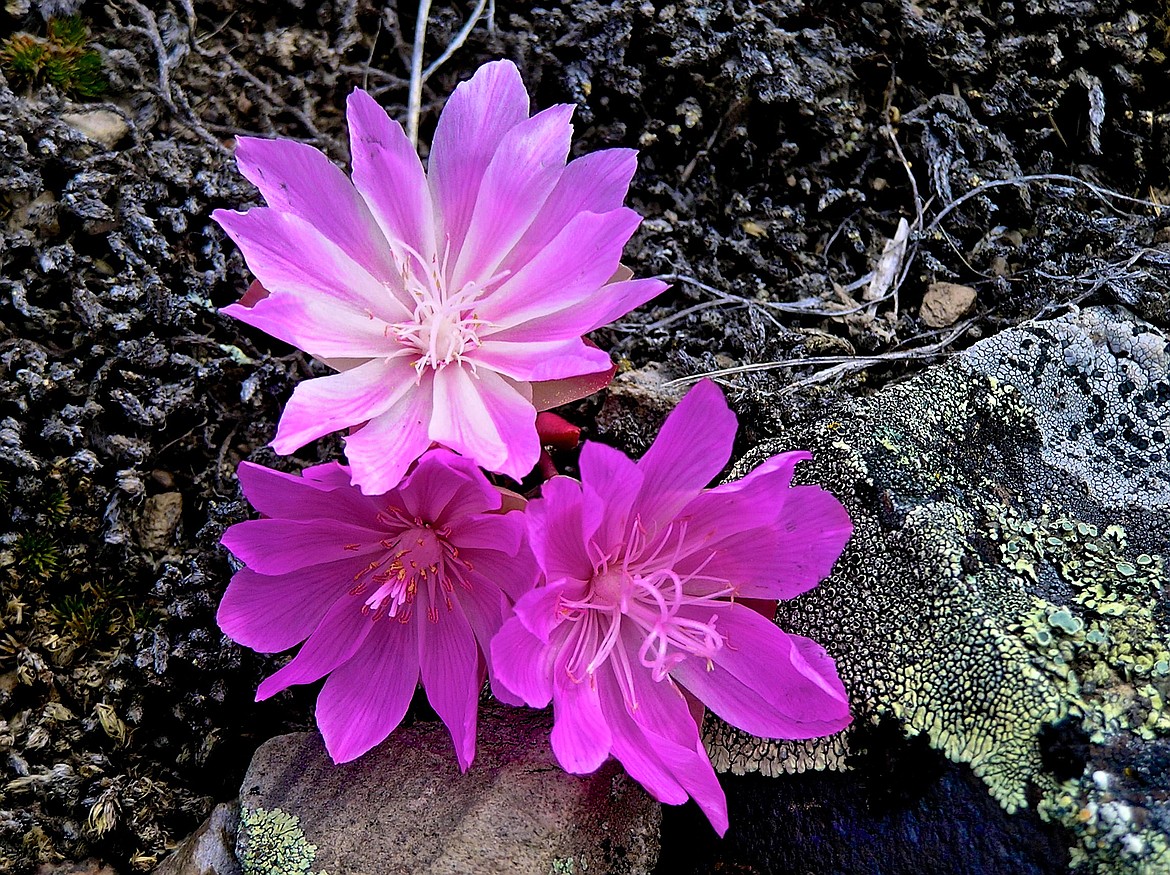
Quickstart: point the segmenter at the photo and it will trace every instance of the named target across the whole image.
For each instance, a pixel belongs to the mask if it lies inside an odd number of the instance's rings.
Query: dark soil
[[[224,527],[247,516],[232,473],[242,458],[291,469],[339,454],[334,440],[280,460],[264,447],[294,383],[321,369],[301,354],[216,313],[251,281],[239,254],[207,217],[212,209],[258,202],[230,159],[232,135],[246,133],[301,138],[346,161],[342,108],[351,88],[364,85],[403,119],[414,9],[365,1],[300,2],[13,0],[0,15],[4,28],[45,37],[44,13],[80,12],[102,61],[105,93],[82,100],[76,87],[22,79],[9,61],[0,65],[0,493],[5,523],[0,538],[0,870],[24,875],[40,862],[96,856],[125,872],[146,870],[236,789],[253,749],[273,733],[309,726],[314,689],[295,690],[261,706],[251,701],[257,681],[279,663],[226,642],[213,617],[232,567],[217,543]],[[828,408],[841,393],[866,393],[999,329],[1074,303],[1123,302],[1162,326],[1170,316],[1170,224],[1157,204],[1170,198],[1170,81],[1167,4],[1068,0],[869,2],[498,2],[491,30],[482,23],[424,89],[424,142],[447,93],[483,61],[503,55],[518,62],[537,104],[576,103],[576,153],[619,144],[642,150],[630,201],[647,218],[626,256],[635,273],[675,275],[672,291],[594,338],[629,369],[655,368],[668,379],[718,370],[742,422],[742,447]],[[974,287],[975,309],[951,325],[931,329],[918,316],[924,293],[937,280]],[[635,451],[648,433],[621,429],[621,411],[592,400],[568,412],[588,432]],[[111,149],[85,139],[62,116],[101,106],[121,116],[127,131]],[[882,290],[861,280],[874,268],[902,218],[910,224],[907,253]],[[473,3],[433,7],[426,57],[440,55]],[[752,871],[758,857],[727,844],[719,871]]]

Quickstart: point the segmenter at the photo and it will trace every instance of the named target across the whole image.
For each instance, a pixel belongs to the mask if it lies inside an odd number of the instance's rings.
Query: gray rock
[[[234,851],[239,821],[239,803],[234,801],[217,805],[204,823],[153,871],[152,875],[240,875],[241,869]]]
[[[333,765],[317,733],[290,734],[272,739],[258,749],[241,786],[241,821],[237,852],[245,875],[393,875],[464,875],[470,873],[629,875],[651,872],[658,858],[661,808],[611,760],[590,777],[565,774],[553,760],[548,742],[551,720],[547,713],[488,705],[481,711],[477,758],[468,773],[460,775],[446,728],[437,721],[399,728],[384,744],[352,763]]]
[[[61,121],[93,140],[111,150],[130,132],[130,124],[117,112],[107,109],[88,109],[84,111],[64,113],[61,116]]]

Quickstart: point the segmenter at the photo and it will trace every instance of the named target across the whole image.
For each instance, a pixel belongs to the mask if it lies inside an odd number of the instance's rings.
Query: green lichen
[[[324,870],[315,871],[311,868],[317,854],[317,846],[307,841],[298,817],[277,808],[271,809],[242,807],[236,850],[244,875],[329,875]]]

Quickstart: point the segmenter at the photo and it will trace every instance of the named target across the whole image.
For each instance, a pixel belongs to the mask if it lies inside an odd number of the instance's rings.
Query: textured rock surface
[[[461,875],[465,873],[632,875],[651,872],[659,855],[660,807],[611,760],[592,776],[568,776],[554,763],[547,741],[551,723],[547,713],[490,707],[481,712],[477,758],[468,772],[460,777],[445,727],[437,721],[397,729],[387,742],[353,763],[334,766],[316,733],[290,734],[267,741],[257,752],[241,787],[241,819],[237,850],[245,875],[348,875]]]
[[[1170,626],[1166,598],[1166,558],[1170,551],[1170,463],[1167,459],[1170,391],[1166,337],[1122,309],[1093,308],[1002,332],[949,362],[844,410],[810,430],[763,447],[738,467],[741,474],[768,454],[796,446],[811,448],[816,458],[797,475],[829,486],[851,509],[857,530],[832,579],[780,609],[776,620],[788,630],[813,636],[837,657],[861,728],[887,717],[974,771],[1008,812],[1030,806],[1071,829],[1072,860],[1103,872],[1163,872],[1170,869],[1170,718],[1163,701],[1170,692]],[[864,750],[847,735],[800,744],[759,742],[710,723],[709,744],[719,768],[770,773],[846,767],[848,753]]]
[[[152,875],[241,875],[241,869],[235,855],[235,846],[239,822],[239,806],[237,802],[218,804],[203,825],[153,871]]]

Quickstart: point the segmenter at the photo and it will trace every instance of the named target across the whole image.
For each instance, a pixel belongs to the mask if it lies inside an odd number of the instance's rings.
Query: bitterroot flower
[[[526,544],[521,512],[501,513],[502,495],[470,461],[442,449],[427,452],[397,488],[381,496],[364,495],[350,483],[350,472],[336,462],[314,467],[297,477],[243,462],[238,473],[248,501],[265,517],[229,527],[222,543],[247,565],[233,577],[218,611],[219,626],[235,641],[262,652],[280,652],[306,640],[294,659],[260,684],[256,699],[265,699],[291,685],[312,682],[329,674],[317,700],[316,717],[330,755],[339,763],[356,758],[387,737],[402,720],[421,677],[428,700],[451,733],[460,767],[466,769],[474,757],[477,707],[486,667],[483,654],[517,596],[532,586],[537,572]]]
[[[547,383],[607,372],[609,356],[581,338],[640,305],[666,288],[658,279],[616,280],[623,247],[640,223],[640,217],[622,204],[637,162],[634,150],[601,150],[567,163],[573,107],[560,104],[529,117],[529,99],[515,65],[504,60],[487,64],[454,90],[437,124],[426,172],[402,129],[361,89],[349,97],[348,116],[353,166],[352,182],[317,149],[291,141],[239,138],[237,157],[241,172],[260,189],[269,206],[242,213],[219,210],[213,216],[239,246],[267,296],[251,295],[223,311],[311,354],[341,372],[299,384],[283,413],[272,446],[282,455],[334,430],[366,424],[346,437],[345,449],[355,482],[368,494],[393,489],[413,461],[435,442],[458,452],[485,468],[520,480],[538,460],[536,407]]]
[[[705,381],[692,390],[671,414],[653,445],[638,463],[603,445],[586,443],[580,457],[581,482],[560,475],[544,484],[541,498],[530,502],[525,511],[533,551],[546,582],[522,597],[490,647],[498,679],[531,706],[554,705],[553,753],[569,772],[588,774],[611,754],[661,802],[680,803],[692,796],[721,835],[728,825],[725,797],[704,749],[691,707],[698,699],[726,721],[756,736],[795,739],[831,734],[850,723],[847,697],[830,656],[814,641],[786,633],[735,598],[788,599],[811,588],[831,570],[853,528],[840,502],[817,486],[791,486],[794,467],[810,455],[799,451],[772,457],[741,480],[704,490],[729,459],[737,423],[716,385]]]

